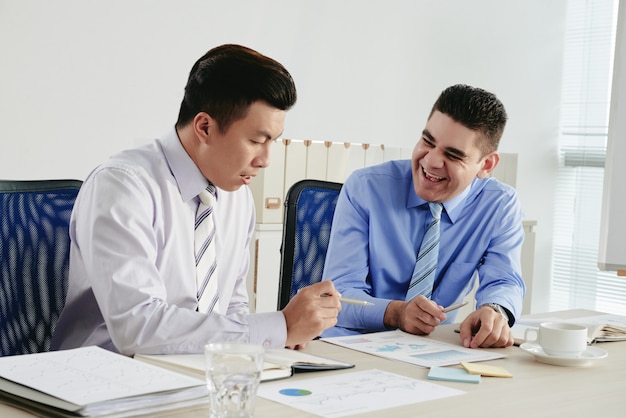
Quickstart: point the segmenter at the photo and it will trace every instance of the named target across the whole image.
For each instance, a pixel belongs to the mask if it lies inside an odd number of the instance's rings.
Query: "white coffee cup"
[[[534,343],[540,345],[545,353],[552,356],[565,357],[576,357],[584,352],[587,347],[587,328],[581,325],[557,322],[545,322],[540,324],[539,328],[529,328],[525,330],[524,336],[527,343]]]
[[[205,345],[206,374],[207,384],[210,395],[210,417],[223,418],[229,417],[248,418],[253,416],[256,394],[260,381],[260,376],[263,369],[264,353],[264,348],[260,345],[241,343],[213,343]]]

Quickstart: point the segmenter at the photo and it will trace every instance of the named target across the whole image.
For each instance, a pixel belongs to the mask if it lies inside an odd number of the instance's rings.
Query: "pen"
[[[456,309],[460,308],[464,306],[468,303],[468,301],[464,301],[466,302],[463,302],[451,305],[443,309],[443,312],[446,313]]]
[[[374,304],[368,301],[357,299],[350,298],[340,297],[340,301],[343,303],[356,305],[363,306],[374,306]],[[325,297],[331,296],[325,293],[320,296]]]
[[[363,306],[374,306],[374,304],[368,301],[356,299],[348,298],[341,297],[340,300],[342,303],[358,305]]]

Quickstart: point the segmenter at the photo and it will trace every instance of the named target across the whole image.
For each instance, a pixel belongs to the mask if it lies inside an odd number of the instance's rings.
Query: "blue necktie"
[[[433,289],[434,280],[437,268],[437,262],[439,250],[440,232],[440,219],[443,206],[441,203],[429,203],[432,219],[427,229],[422,241],[415,266],[407,293],[406,300],[408,301],[421,294],[430,299]]]
[[[217,285],[217,277],[213,275],[216,269],[215,233],[216,229],[213,217],[213,211],[216,200],[216,187],[210,183],[206,190],[199,194],[200,201],[196,215],[194,244],[195,248],[196,274],[198,307],[198,311],[205,313],[211,313],[216,305],[219,297]]]

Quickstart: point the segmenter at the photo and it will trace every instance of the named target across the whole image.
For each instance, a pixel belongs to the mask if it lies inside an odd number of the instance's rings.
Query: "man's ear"
[[[212,133],[216,128],[216,124],[214,120],[210,115],[205,112],[200,112],[194,117],[193,122],[193,128],[194,132],[197,137],[202,143],[206,143],[210,141]]]
[[[488,177],[498,164],[500,159],[499,155],[497,151],[494,151],[483,157],[482,166],[477,175],[478,178],[484,178]]]

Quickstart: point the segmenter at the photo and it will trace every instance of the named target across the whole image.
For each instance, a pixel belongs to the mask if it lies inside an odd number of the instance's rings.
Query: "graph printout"
[[[272,383],[261,384],[258,390],[258,396],[284,404],[309,413],[324,417],[340,417],[368,412],[463,394],[466,392],[432,383],[378,370],[373,369],[361,371],[336,374],[317,378],[297,380],[295,381],[288,379]]]
[[[490,360],[507,356],[490,350],[469,349],[462,346],[436,341],[430,338],[406,333],[400,330],[338,337],[323,338],[324,341],[355,350],[387,358],[401,361],[425,367],[456,365],[462,362],[472,362]]]
[[[204,386],[204,381],[177,373],[124,356],[98,347],[93,346],[68,350],[64,350],[0,358],[0,378],[9,380],[79,406],[136,396],[154,394],[167,391],[200,386]]]

